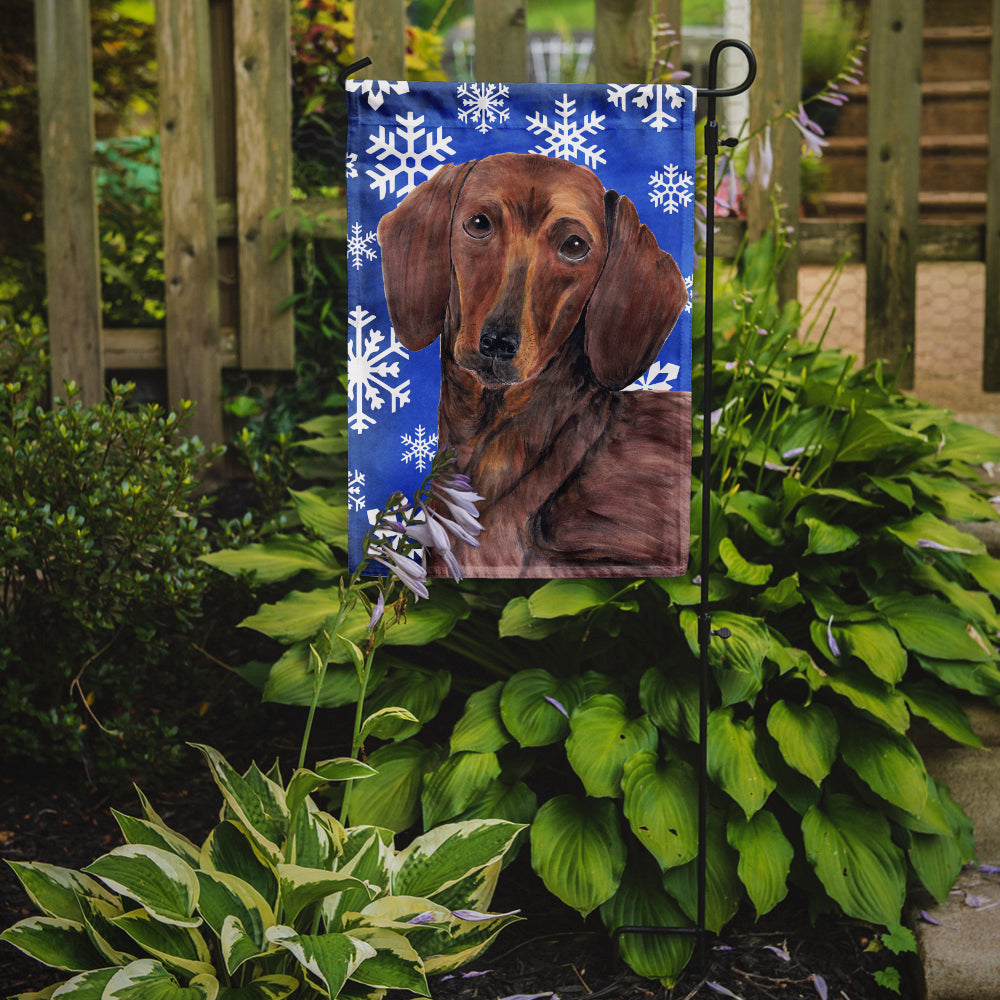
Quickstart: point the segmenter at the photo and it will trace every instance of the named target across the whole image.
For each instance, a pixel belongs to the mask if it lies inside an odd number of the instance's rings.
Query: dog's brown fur
[[[480,576],[676,575],[684,572],[687,560],[690,457],[690,393],[622,391],[652,363],[688,299],[678,266],[640,222],[630,200],[607,191],[593,172],[562,160],[531,154],[501,154],[444,168],[413,191],[378,225],[386,295],[395,334],[406,349],[419,350],[442,336],[442,376],[439,412],[439,447],[456,449],[458,470],[467,474],[480,495],[481,548],[459,547],[457,554],[465,572]]]

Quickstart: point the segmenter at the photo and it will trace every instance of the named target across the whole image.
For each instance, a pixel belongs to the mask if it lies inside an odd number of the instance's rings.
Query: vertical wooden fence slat
[[[798,105],[801,95],[801,62],[802,6],[799,0],[764,0],[751,6],[751,43],[755,51],[758,68],[757,78],[749,93],[750,129],[752,133],[769,121]],[[780,205],[781,225],[793,228],[793,245],[777,278],[779,298],[784,302],[797,297],[800,251],[798,242],[799,227],[801,134],[791,121],[781,118],[773,123],[770,131],[775,164],[768,187],[764,189],[757,178],[747,195],[748,232],[751,240],[760,238],[774,219],[774,200]]]
[[[406,23],[405,0],[361,0],[355,3],[355,57],[359,59],[366,56],[373,60],[371,65],[353,75],[357,79],[401,80],[406,78],[405,61],[405,31]]]
[[[595,0],[594,62],[597,82],[632,83],[646,83],[649,69],[651,0]]]
[[[867,159],[866,266],[866,311],[865,360],[886,359],[894,372],[899,367],[901,388],[913,387],[916,310],[916,273],[919,215],[919,180],[923,3],[912,0],[872,0],[870,14],[868,155]]]
[[[76,381],[84,404],[95,404],[103,398],[103,354],[101,338],[100,273],[94,159],[91,40],[88,0],[35,0],[42,167],[44,186],[44,220],[50,350],[52,357],[51,383],[53,395],[63,395],[63,381]]]
[[[527,39],[524,0],[474,0],[475,40],[475,57],[473,69],[477,81],[524,82],[527,78]]]
[[[240,303],[239,326],[240,364],[245,369],[294,369],[294,334],[292,310],[281,306],[292,293],[293,274],[288,211],[291,200],[291,147],[290,8],[287,0],[243,0],[234,5],[233,26],[236,93],[237,205]]]
[[[219,443],[222,439],[219,339],[218,265],[208,0],[159,0],[156,25],[159,86],[162,189],[164,224],[164,265],[166,280],[166,341],[168,398],[172,405],[184,398],[198,402],[191,430],[206,442]]]
[[[991,71],[990,96],[986,232],[985,258],[986,262],[986,288],[983,369],[983,390],[993,392],[1000,391],[1000,0],[993,0],[992,14]]]

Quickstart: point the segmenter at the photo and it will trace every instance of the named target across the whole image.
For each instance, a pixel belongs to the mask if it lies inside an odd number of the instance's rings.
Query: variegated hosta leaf
[[[600,907],[601,919],[610,933],[621,927],[687,927],[693,924],[663,888],[656,867],[651,859],[630,858],[618,891]],[[690,959],[694,945],[694,936],[690,934],[625,934],[619,937],[620,955],[636,973],[671,987]]]
[[[159,959],[168,967],[179,969],[190,975],[208,974],[212,972],[211,956],[204,938],[199,932],[191,928],[162,923],[151,917],[145,910],[138,909],[113,918],[112,923],[123,931],[148,953]]]
[[[500,775],[501,769],[495,753],[489,752],[461,752],[450,756],[434,771],[426,775],[421,798],[424,826],[433,827],[444,821],[453,819],[481,797],[487,787]]]
[[[272,864],[265,856],[242,824],[231,821],[224,821],[216,826],[205,841],[201,849],[200,868],[205,871],[217,871],[234,876],[251,885],[273,908],[277,905],[278,891],[277,875]]]
[[[240,926],[229,930],[230,943],[239,941],[238,960],[232,947],[224,949],[226,953],[227,971],[232,975],[238,966],[249,957],[242,939],[248,937],[256,955],[266,950],[264,931],[276,922],[272,908],[262,896],[248,883],[226,873],[198,871],[200,894],[198,908],[202,916],[221,941],[227,920],[236,920]],[[232,957],[236,964],[229,963]]]
[[[892,925],[899,922],[905,891],[905,866],[901,849],[893,843],[889,824],[883,814],[865,806],[847,794],[831,794],[821,803],[810,808],[803,819],[802,827],[806,856],[826,890],[848,916],[884,925]]]
[[[210,974],[196,976],[187,987],[180,986],[174,976],[158,962],[150,959],[141,959],[118,971],[109,981],[102,996],[102,1000],[216,1000],[219,993],[219,982]]]
[[[96,879],[75,870],[38,862],[8,861],[9,865],[32,901],[45,915],[79,921],[83,916],[79,900],[82,895],[106,900],[113,904],[117,899],[103,887]]]
[[[581,780],[588,796],[616,798],[621,796],[623,766],[628,758],[638,751],[655,749],[658,741],[658,731],[649,717],[645,715],[632,719],[627,716],[624,701],[614,695],[592,695],[572,712],[570,723],[571,734],[566,742],[566,754],[571,767]]]
[[[42,963],[51,967],[74,972],[97,968],[105,965],[105,960],[95,949],[82,923],[64,918],[35,916],[20,921],[0,933],[0,941],[5,941]]]
[[[452,911],[464,908],[485,911],[489,909],[496,889],[500,873],[506,859],[506,856],[482,868],[478,869],[439,892],[435,893],[434,900]]]
[[[360,889],[369,893],[369,899],[374,895],[374,891],[369,889],[361,879],[335,871],[327,871],[280,863],[277,868],[279,879],[282,909],[285,919],[293,921],[305,907],[346,889]]]
[[[760,810],[750,820],[737,816],[729,822],[727,830],[728,843],[740,853],[737,872],[759,917],[768,912],[788,894],[787,879],[795,850],[783,833],[775,816],[766,810]]]
[[[131,844],[142,844],[159,848],[173,853],[193,867],[197,866],[200,852],[198,847],[187,838],[164,826],[150,821],[129,816],[113,809],[111,810],[127,842]]]
[[[451,736],[450,749],[452,754],[462,751],[495,752],[510,742],[511,736],[503,725],[500,708],[500,696],[504,685],[502,681],[498,681],[473,694],[468,699],[462,716],[455,725]]]
[[[348,830],[337,868],[341,874],[350,875],[360,880],[367,887],[345,890],[324,899],[322,905],[324,925],[327,930],[343,930],[342,919],[345,913],[361,911],[371,901],[371,892],[385,892],[389,886],[392,851],[391,832],[372,827],[355,827]]]
[[[352,938],[363,941],[375,949],[375,955],[363,961],[351,975],[351,979],[368,986],[390,989],[403,989],[424,997],[430,996],[421,957],[403,935],[389,929],[369,926],[360,926],[350,932]]]
[[[441,940],[429,955],[425,956],[424,967],[428,974],[449,972],[466,965],[481,955],[489,946],[504,927],[521,919],[517,911],[499,914],[477,913],[473,918],[469,910],[452,910],[454,922],[448,935]]]
[[[30,997],[37,998],[50,997],[56,1000],[101,1000],[106,986],[118,971],[120,967],[109,967],[89,971],[73,977],[60,985],[54,990],[50,988],[43,993],[22,994],[12,1000],[26,999]]]
[[[567,904],[585,916],[613,895],[618,888],[626,863],[626,847],[621,835],[616,805],[609,800],[562,795],[550,799],[541,806],[532,825],[530,834],[532,865],[550,891]]]
[[[313,770],[303,768],[297,769],[289,782],[285,795],[286,806],[289,814],[294,815],[307,797],[318,789],[331,782],[371,777],[377,773],[375,769],[364,763],[353,758],[337,758],[319,763]]]
[[[654,751],[646,750],[635,754],[626,761],[623,774],[624,812],[636,837],[657,861],[662,870],[686,863],[698,854],[698,825],[697,812],[698,790],[696,778],[689,764],[675,760],[661,761]]]
[[[391,884],[393,893],[432,898],[465,877],[500,860],[510,848],[522,826],[501,820],[482,820],[446,824],[419,836],[394,858]]]
[[[332,997],[337,996],[347,980],[364,961],[375,956],[375,949],[365,942],[344,933],[331,933],[319,935],[299,935],[289,926],[277,925],[268,929],[267,937],[270,942],[289,951],[295,958],[311,980],[318,983]]]
[[[304,805],[295,812],[288,842],[285,846],[286,861],[309,868],[328,869],[336,868],[336,860],[341,850],[345,835],[343,826],[332,816],[317,809],[311,799],[307,799]]]
[[[708,719],[707,767],[710,778],[733,798],[741,807],[748,818],[761,808],[777,784],[760,766],[756,754],[756,735],[753,718],[738,722],[733,717],[733,707],[714,709]]]
[[[783,758],[792,767],[809,778],[818,786],[830,772],[835,758],[839,737],[839,731],[833,712],[826,706],[815,701],[806,706],[777,699],[769,712],[766,725],[769,733],[778,743]]]
[[[105,958],[105,964],[123,966],[140,957],[139,950],[132,939],[113,924],[115,918],[122,915],[124,911],[120,902],[110,903],[103,899],[87,896],[80,899],[85,924],[92,942]]]
[[[196,927],[201,921],[195,913],[199,891],[198,880],[192,867],[172,852],[143,844],[126,844],[113,850],[86,867],[85,871],[98,877],[113,891],[136,901],[152,916],[159,921],[184,927]]]
[[[274,974],[260,977],[247,984],[237,987],[223,987],[218,996],[217,1000],[284,1000],[292,995],[300,987],[300,980],[288,975]]]
[[[222,755],[212,748],[204,745],[194,744],[203,754],[208,762],[215,781],[228,807],[239,821],[245,826],[268,859],[276,864],[280,857],[280,845],[286,835],[289,817],[283,788],[253,768],[243,777],[231,767]]]

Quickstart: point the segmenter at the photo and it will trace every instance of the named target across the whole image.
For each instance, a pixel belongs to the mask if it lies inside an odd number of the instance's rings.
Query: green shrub
[[[79,872],[47,864],[16,862],[10,865],[41,913],[5,929],[1,938],[52,968],[73,974],[58,991],[68,997],[176,997],[231,1000],[331,997],[378,1000],[391,988],[429,997],[426,975],[453,970],[477,957],[517,913],[487,913],[503,860],[522,828],[503,822],[451,824],[397,849],[388,830],[359,826],[347,829],[316,805],[310,795],[329,783],[370,778],[373,769],[355,759],[339,758],[296,770],[285,786],[276,766],[265,774],[255,765],[241,775],[217,751],[201,746],[225,804],[220,820],[201,846],[168,827],[141,795],[144,819],[115,813],[126,842]]]
[[[113,384],[105,402],[83,407],[72,384],[50,410],[39,405],[45,394],[45,358],[40,350],[41,326],[0,323],[0,605],[0,670],[3,674],[0,738],[5,758],[61,763],[82,758],[94,770],[125,768],[130,761],[175,750],[176,736],[166,715],[158,714],[153,677],[165,685],[191,662],[186,638],[196,625],[207,575],[198,558],[207,548],[205,529],[197,521],[205,503],[193,499],[208,454],[202,443],[185,435],[187,404],[177,416],[153,406],[129,408],[130,386]]]

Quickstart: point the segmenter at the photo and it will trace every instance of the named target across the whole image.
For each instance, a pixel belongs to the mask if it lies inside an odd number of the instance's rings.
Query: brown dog
[[[622,391],[650,366],[688,299],[684,281],[673,259],[660,248],[628,199],[605,189],[595,174],[581,166],[541,155],[507,153],[442,168],[381,219],[378,230],[389,313],[397,338],[407,349],[420,350],[442,336],[442,376],[439,412],[439,448],[455,448],[458,467],[482,496],[480,549],[461,547],[458,559],[472,576],[604,576],[677,575],[686,571],[690,461],[690,393]]]

